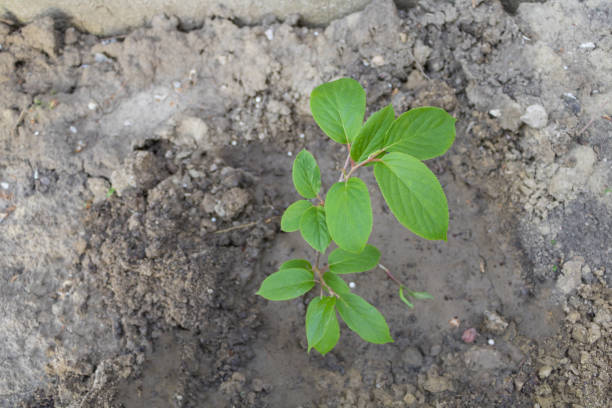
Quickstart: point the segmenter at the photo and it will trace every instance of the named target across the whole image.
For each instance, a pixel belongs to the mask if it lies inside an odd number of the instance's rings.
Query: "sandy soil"
[[[0,22],[0,325],[0,407],[602,407],[610,404],[612,221],[612,118],[612,9],[606,0],[549,0],[543,4],[475,0],[397,2],[411,7],[397,8],[391,0],[376,0],[363,11],[318,28],[303,27],[297,19],[244,27],[227,18],[208,19],[202,27],[185,29],[176,18],[157,17],[152,24],[120,37],[97,38],[46,17],[26,26]],[[336,177],[345,152],[320,132],[309,115],[308,96],[315,85],[342,76],[352,76],[365,86],[371,111],[393,102],[397,112],[424,105],[441,106],[457,117],[457,142],[445,157],[427,162],[440,179],[449,200],[451,218],[448,243],[426,242],[397,225],[379,194],[371,189],[375,221],[372,243],[383,249],[384,263],[413,288],[431,292],[436,298],[408,310],[397,297],[394,285],[379,270],[353,277],[355,291],[377,306],[387,318],[396,342],[382,346],[364,343],[344,327],[339,345],[325,357],[307,352],[303,323],[307,298],[279,304],[253,296],[260,282],[288,257],[312,255],[297,235],[279,232],[279,216],[296,197],[289,178],[293,155],[306,146],[318,159],[328,187]],[[479,333],[472,344],[461,339],[470,327]],[[374,179],[367,169],[360,174],[368,183]]]

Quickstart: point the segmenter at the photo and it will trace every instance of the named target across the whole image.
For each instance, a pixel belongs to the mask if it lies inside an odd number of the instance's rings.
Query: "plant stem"
[[[346,159],[340,175],[339,181],[343,181],[343,179],[346,174],[346,170],[350,162],[351,157],[350,154],[350,144],[347,143],[347,149],[348,151]]]
[[[317,259],[317,265],[313,268],[315,272],[316,272],[322,286],[323,287],[331,294],[329,295],[339,298],[340,296],[333,291],[327,284],[324,280],[322,271],[318,268],[318,256]],[[321,292],[321,296],[322,298],[322,294]]]
[[[396,278],[395,278],[388,268],[381,264],[377,265],[384,271],[385,271],[389,279],[390,279],[400,286],[405,286]]]
[[[348,180],[352,174],[353,173],[358,169],[363,166],[370,163],[381,161],[375,157],[371,157],[361,162],[356,165],[354,165],[344,179],[344,180]]]

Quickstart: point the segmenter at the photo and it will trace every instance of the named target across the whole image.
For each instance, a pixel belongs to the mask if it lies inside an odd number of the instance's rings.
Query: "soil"
[[[602,407],[610,405],[612,210],[611,178],[612,88],[612,7],[605,0],[549,0],[543,3],[470,0],[397,2],[376,0],[364,10],[320,27],[303,27],[297,19],[245,27],[228,18],[210,18],[200,27],[186,29],[175,17],[162,17],[122,37],[99,38],[45,17],[23,27],[6,19],[0,22],[0,293],[0,407]],[[382,270],[351,276],[356,292],[377,306],[387,319],[395,342],[384,346],[364,343],[344,325],[339,345],[325,357],[307,352],[303,324],[308,297],[283,303],[268,302],[254,295],[261,281],[288,257],[313,256],[297,234],[280,233],[279,215],[297,198],[290,181],[292,157],[304,147],[317,157],[327,188],[337,177],[345,152],[320,132],[309,114],[308,96],[315,85],[341,76],[352,76],[367,88],[368,114],[392,102],[397,112],[424,105],[442,106],[457,118],[457,141],[446,156],[428,162],[447,194],[450,211],[449,242],[425,242],[398,225],[375,188],[370,189],[375,222],[372,243],[383,250],[383,263],[411,288],[431,292],[435,298],[407,309]],[[371,187],[375,182],[368,168],[359,173]]]

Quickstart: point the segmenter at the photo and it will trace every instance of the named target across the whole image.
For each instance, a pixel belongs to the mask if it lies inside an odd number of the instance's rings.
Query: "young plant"
[[[324,133],[336,142],[346,145],[348,153],[338,181],[323,195],[321,191],[321,175],[315,157],[304,149],[295,158],[292,171],[293,182],[298,193],[304,198],[293,203],[285,211],[281,220],[281,229],[286,232],[300,231],[302,237],[316,252],[314,263],[301,259],[289,260],[263,281],[257,294],[269,300],[289,300],[306,294],[318,284],[320,288],[319,294],[309,302],[306,315],[306,333],[309,351],[314,348],[325,356],[337,343],[341,335],[336,310],[348,327],[366,341],[381,344],[393,341],[385,318],[377,309],[361,297],[353,293],[341,275],[368,271],[378,266],[399,286],[399,298],[410,307],[414,307],[406,296],[419,300],[433,298],[426,292],[415,292],[408,289],[380,263],[380,250],[367,243],[374,225],[368,186],[354,174],[362,167],[372,166],[377,183],[387,204],[399,222],[417,235],[430,240],[446,240],[449,218],[447,200],[437,179],[422,161],[442,155],[449,149],[455,139],[455,119],[443,110],[435,107],[423,107],[410,110],[396,118],[393,107],[389,105],[370,116],[364,125],[366,93],[356,80],[344,78],[318,86],[311,94],[310,105],[314,119]],[[320,259],[326,252],[332,240],[338,247],[329,254],[326,267],[320,267]]]

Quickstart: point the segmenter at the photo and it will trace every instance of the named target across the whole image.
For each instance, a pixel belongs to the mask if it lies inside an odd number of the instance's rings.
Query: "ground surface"
[[[399,11],[392,1],[380,0],[362,11],[317,29],[301,27],[297,21],[242,27],[227,18],[208,19],[202,27],[186,30],[173,18],[156,18],[151,26],[118,38],[96,38],[44,18],[24,27],[0,23],[0,310],[0,407],[169,407],[602,407],[610,404],[612,211],[612,120],[612,10],[605,0],[524,3],[505,1],[405,2],[419,5]],[[443,106],[457,118],[457,141],[446,156],[427,163],[440,179],[449,200],[451,218],[448,243],[425,242],[398,226],[376,190],[371,190],[376,223],[371,241],[383,250],[383,262],[412,288],[431,292],[436,298],[407,310],[381,270],[354,276],[355,291],[379,307],[389,323],[395,342],[384,346],[366,344],[344,327],[339,345],[327,357],[306,353],[303,323],[307,299],[275,304],[253,296],[260,282],[289,256],[312,256],[296,234],[279,233],[278,217],[296,197],[289,180],[292,156],[305,146],[318,157],[327,187],[334,181],[345,152],[321,134],[308,113],[308,96],[314,86],[340,76],[352,76],[365,86],[372,111],[392,102],[397,112],[421,105]],[[472,327],[479,333],[473,344],[462,341],[462,333]],[[374,181],[370,171],[361,171],[366,182]]]

